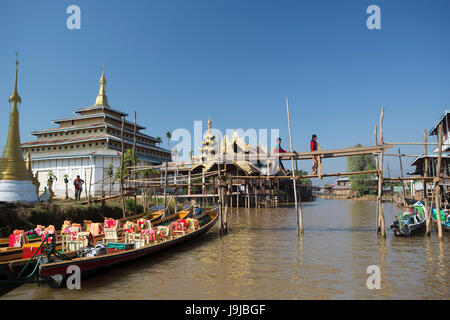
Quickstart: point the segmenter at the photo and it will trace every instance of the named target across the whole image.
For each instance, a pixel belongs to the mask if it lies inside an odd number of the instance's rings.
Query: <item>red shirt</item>
[[[85,182],[81,179],[79,179],[77,178],[74,182],[75,189],[78,190],[81,188],[82,183],[83,183]]]
[[[287,153],[287,151],[281,148],[281,146],[277,144],[273,150],[273,153]]]
[[[310,147],[311,145],[311,151],[317,151],[317,142],[315,140],[311,140]]]

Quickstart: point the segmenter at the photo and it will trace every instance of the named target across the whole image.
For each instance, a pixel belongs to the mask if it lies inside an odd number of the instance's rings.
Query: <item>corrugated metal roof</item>
[[[442,115],[432,129],[430,129],[429,134],[430,136],[439,134],[438,133],[437,130],[439,125],[450,111],[450,110],[445,110],[444,114]]]

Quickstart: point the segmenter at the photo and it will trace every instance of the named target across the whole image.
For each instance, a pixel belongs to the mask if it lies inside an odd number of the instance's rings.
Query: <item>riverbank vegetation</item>
[[[359,174],[357,175],[353,175],[349,177],[350,183],[350,189],[356,193],[356,196],[364,196],[370,194],[373,188],[376,187],[376,174]],[[376,170],[376,166],[375,157],[372,155],[359,155],[355,156],[351,156],[347,157],[347,169],[349,172],[364,171]],[[361,143],[354,146],[357,147],[362,147]]]

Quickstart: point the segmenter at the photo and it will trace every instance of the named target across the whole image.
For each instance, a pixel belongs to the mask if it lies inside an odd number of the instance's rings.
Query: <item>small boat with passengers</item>
[[[424,206],[420,201],[418,201],[403,212],[398,214],[392,225],[390,226],[396,236],[412,236],[417,234],[423,231],[426,225],[426,219],[425,215]]]

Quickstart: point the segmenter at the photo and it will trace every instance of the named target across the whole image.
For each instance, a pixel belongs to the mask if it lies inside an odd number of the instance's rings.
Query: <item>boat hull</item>
[[[77,265],[80,269],[82,275],[86,275],[104,268],[109,268],[121,263],[128,262],[181,244],[199,237],[203,235],[214,226],[218,219],[217,213],[212,220],[198,230],[190,232],[185,235],[153,245],[141,248],[101,256],[85,258],[80,258],[68,261],[39,265],[39,273],[42,278],[50,278],[57,275],[65,276],[67,273],[67,268],[72,265]]]

